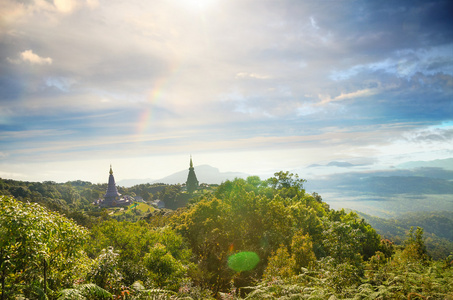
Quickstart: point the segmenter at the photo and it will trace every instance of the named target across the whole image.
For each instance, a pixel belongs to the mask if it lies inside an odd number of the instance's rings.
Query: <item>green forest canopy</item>
[[[334,211],[318,196],[305,193],[302,179],[288,172],[277,172],[274,177],[264,181],[255,176],[225,182],[214,190],[201,192],[188,205],[170,213],[136,213],[127,221],[117,220],[90,204],[93,197],[99,197],[103,186],[82,182],[74,184],[30,183],[10,188],[11,181],[1,181],[2,191],[13,191],[21,201],[2,195],[0,216],[1,240],[0,266],[3,300],[20,295],[30,298],[70,299],[71,294],[90,299],[126,296],[135,300],[158,295],[173,298],[205,299],[211,297],[222,297],[256,299],[290,296],[328,298],[332,296],[339,298],[365,297],[372,298],[445,297],[453,291],[452,256],[436,261],[431,259],[426,249],[423,228],[409,231],[402,246],[398,247],[388,240],[382,240],[376,230],[354,212]],[[165,194],[165,186],[155,193]],[[27,199],[41,204],[27,203]],[[60,213],[53,212],[49,209],[56,208]]]

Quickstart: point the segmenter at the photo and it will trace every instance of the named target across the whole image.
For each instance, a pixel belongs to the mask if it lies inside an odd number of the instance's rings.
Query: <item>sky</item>
[[[324,172],[335,172],[343,166],[364,171],[386,169],[411,161],[453,158],[453,1],[403,1],[197,0],[110,1],[98,0],[0,0],[0,177],[28,181],[55,181],[84,180],[98,183],[107,182],[110,163],[117,180],[135,178],[158,179],[189,167],[190,154],[195,166],[208,163],[223,172],[232,171],[264,176],[280,170],[296,170],[302,178],[318,174],[313,166],[321,166]]]

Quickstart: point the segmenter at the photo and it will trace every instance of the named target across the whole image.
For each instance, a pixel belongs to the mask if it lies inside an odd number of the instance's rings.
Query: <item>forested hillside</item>
[[[382,237],[389,239],[396,243],[401,244],[404,240],[408,231],[411,227],[420,227],[424,229],[425,243],[429,254],[435,259],[441,259],[446,257],[453,252],[453,212],[440,211],[442,212],[418,212],[406,213],[396,218],[386,219],[373,216],[359,212],[357,213],[373,226]]]
[[[128,221],[122,221],[90,204],[92,197],[99,197],[103,186],[86,183],[46,184],[25,183],[12,188],[17,182],[2,181],[2,191],[9,196],[0,197],[0,273],[2,299],[26,298],[33,299],[159,299],[298,299],[302,298],[321,299],[335,298],[380,299],[443,299],[453,296],[453,256],[433,261],[426,249],[423,228],[412,228],[405,236],[401,247],[381,237],[374,228],[356,213],[332,210],[317,194],[305,194],[304,180],[287,172],[280,172],[265,181],[255,176],[225,182],[215,189],[200,191],[186,206],[173,211],[143,213]],[[152,196],[151,186],[141,185],[120,192]],[[162,186],[154,193],[174,199],[178,190],[170,186]]]
[[[50,181],[40,182],[28,182],[4,179],[0,179],[0,194],[12,196],[20,201],[37,203],[49,209],[60,213],[74,220],[80,225],[90,228],[95,223],[102,219],[108,218],[107,214],[111,212],[101,209],[91,203],[103,197],[107,188],[107,184],[94,184],[84,181],[71,181],[64,183],[58,183]],[[130,188],[118,187],[118,191],[123,195],[129,195],[133,197],[139,196],[145,201],[150,201],[154,199],[160,199],[166,202],[167,207],[174,209],[187,204],[188,198],[181,193],[181,187],[178,185],[169,185],[161,183],[155,183],[153,184],[140,184]],[[145,215],[139,211],[134,210],[135,216],[131,214],[124,214],[122,215],[114,214],[110,216],[120,220],[122,219],[137,220]]]

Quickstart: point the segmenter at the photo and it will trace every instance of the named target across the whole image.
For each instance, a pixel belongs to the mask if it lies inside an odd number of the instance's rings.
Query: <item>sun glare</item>
[[[214,0],[184,0],[179,3],[181,3],[188,8],[192,10],[196,10],[203,11],[207,9],[213,5],[216,1]]]

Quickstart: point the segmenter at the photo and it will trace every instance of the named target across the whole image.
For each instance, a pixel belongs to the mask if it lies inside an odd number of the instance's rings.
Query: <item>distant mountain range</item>
[[[311,178],[307,178],[305,186],[307,192],[317,192],[333,209],[347,208],[386,218],[396,216],[402,213],[418,211],[453,211],[453,159],[429,161],[415,161],[401,164],[392,169],[371,171],[344,169],[350,172],[336,173]],[[310,168],[324,167],[324,165],[316,166]]]
[[[453,159],[449,159],[430,161],[417,161],[401,164],[392,169],[375,171],[366,171],[354,169],[360,164],[352,164],[347,162],[335,161],[319,165],[311,165],[306,168],[323,168],[327,167],[344,168],[345,172],[337,172],[333,174],[309,178],[304,185],[308,193],[316,192],[334,209],[348,208],[372,215],[386,218],[398,216],[407,212],[426,211],[446,211],[453,212]],[[237,172],[220,172],[217,168],[207,165],[195,166],[195,172],[199,183],[218,184],[236,178],[247,178],[249,174]],[[176,184],[186,182],[189,170],[185,169],[160,179],[129,179],[117,181],[118,185],[128,187],[144,183],[155,183]]]
[[[199,183],[215,184],[219,184],[227,180],[232,180],[235,178],[245,178],[249,176],[249,174],[238,172],[220,172],[219,169],[208,165],[202,165],[198,166],[195,166],[195,172]],[[172,184],[185,183],[187,179],[188,173],[188,169],[187,169],[172,174],[163,178],[155,180],[151,179],[129,179],[121,180],[117,182],[118,185],[128,187],[139,184],[150,183],[159,183]]]
[[[323,192],[340,192],[343,194],[371,194],[380,195],[403,194],[453,194],[453,171],[441,168],[429,167],[423,167],[411,169],[398,169],[370,172],[349,172],[332,174],[321,178],[317,178],[309,179],[305,185],[310,191]]]
[[[431,161],[413,161],[405,163],[400,164],[396,167],[403,169],[422,168],[441,168],[447,170],[453,170],[453,158],[449,158],[447,159],[439,159]]]
[[[358,166],[362,166],[360,165],[358,165],[347,162],[337,161],[332,161],[324,165],[320,164],[313,164],[308,166],[307,168],[325,167],[339,167],[346,168]]]

